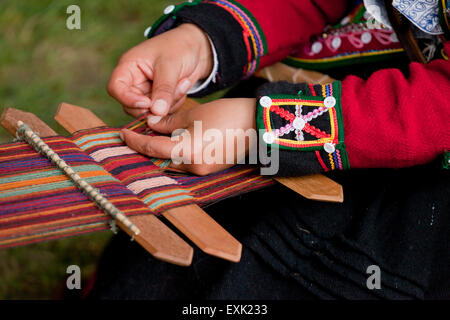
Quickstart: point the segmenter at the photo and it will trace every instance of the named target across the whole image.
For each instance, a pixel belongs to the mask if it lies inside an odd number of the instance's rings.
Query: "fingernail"
[[[179,86],[179,90],[182,94],[186,94],[190,88],[191,86],[191,82],[187,79],[186,79],[182,81]]]
[[[122,132],[120,130],[119,134],[120,138],[124,141],[124,136]]]
[[[136,101],[135,106],[137,108],[149,108],[150,106],[150,105],[149,101],[142,100],[137,102]]]
[[[148,116],[148,122],[152,124],[154,124],[158,123],[161,119],[163,117],[159,116],[155,116],[151,115],[152,116]]]
[[[157,114],[164,115],[167,113],[168,109],[168,105],[166,101],[162,99],[157,99],[153,105],[152,109],[153,113]]]

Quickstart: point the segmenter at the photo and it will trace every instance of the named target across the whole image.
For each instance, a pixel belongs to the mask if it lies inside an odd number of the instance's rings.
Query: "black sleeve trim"
[[[218,73],[216,76],[216,83],[212,82],[208,87],[192,95],[193,96],[202,96],[227,87],[232,85],[241,79],[244,69],[247,64],[247,52],[242,34],[243,30],[241,26],[229,12],[214,4],[206,3],[199,3],[194,6],[184,6],[161,19],[157,21],[153,27],[149,37],[155,36],[175,27],[183,23],[191,23],[195,24],[206,32],[210,38],[216,50],[219,63]]]

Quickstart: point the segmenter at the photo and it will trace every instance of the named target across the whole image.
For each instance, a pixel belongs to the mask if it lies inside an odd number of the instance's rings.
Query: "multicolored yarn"
[[[171,160],[151,159],[128,148],[119,137],[120,129],[110,128],[100,128],[77,132],[70,139],[58,136],[41,139],[85,180],[107,198],[126,216],[144,214],[159,214],[171,208],[195,203],[201,206],[208,205],[223,199],[269,186],[275,183],[272,179],[260,175],[256,167],[239,165],[215,174],[200,177],[173,171],[167,167]],[[25,244],[103,230],[109,227],[111,219],[71,182],[68,177],[29,145],[22,142],[0,145],[0,248]],[[125,127],[139,133],[157,135],[146,126],[145,116],[132,122]]]
[[[78,172],[80,176],[109,199],[114,205],[126,215],[158,214],[168,209],[194,203],[204,206],[232,196],[273,185],[274,180],[259,175],[255,167],[239,166],[208,176],[200,177],[168,171],[152,162],[149,158],[128,150],[118,135],[119,129],[102,128],[79,132],[73,136],[73,142],[69,139],[57,136],[43,139],[60,157]],[[59,170],[47,159],[38,154],[27,143],[18,142],[9,144],[0,145],[0,248],[9,247],[108,229],[110,217],[106,215]],[[91,153],[99,161],[97,162],[85,153]],[[143,126],[139,126],[137,131],[148,130]]]
[[[154,212],[158,214],[172,208],[192,203],[196,203],[202,206],[213,203],[232,196],[258,189],[274,184],[273,180],[259,175],[256,167],[239,165],[224,171],[206,176],[200,177],[174,171],[167,168],[171,160],[165,160],[150,158],[132,151],[123,142],[119,137],[119,129],[107,128],[101,128],[92,130],[78,132],[73,137],[73,141],[84,151],[96,160],[139,197]],[[158,135],[154,132],[150,131],[146,123],[146,114],[124,127],[135,132],[152,136]]]
[[[230,0],[207,0],[203,2],[219,6],[229,12],[240,24],[243,30],[243,34],[244,42],[246,46],[248,54],[248,63],[245,67],[243,73],[245,78],[251,76],[256,70],[259,64],[259,60],[267,51],[267,45],[262,30],[257,21],[248,10],[237,2]]]
[[[33,132],[29,126],[18,120],[17,125],[17,134],[19,138],[24,140],[28,143],[39,153],[44,155],[59,169],[66,174],[79,189],[83,192],[107,214],[127,227],[134,235],[138,235],[140,231],[137,226],[132,223],[127,217],[95,188],[90,185],[85,179],[81,178],[79,174],[54,152],[37,134]]]
[[[13,143],[0,145],[0,248],[9,247],[103,230],[107,229],[110,225],[111,217],[107,215],[85,194],[81,192],[68,176],[58,169],[49,160],[38,153],[28,144],[24,142]],[[85,180],[94,188],[99,190],[101,194],[108,198],[110,202],[126,216],[153,213],[131,191],[126,188],[114,177],[91,158],[79,149],[70,139],[58,136],[43,139],[48,146],[53,150]]]
[[[176,181],[172,179],[161,179],[164,175],[162,168],[156,165],[147,157],[135,152],[127,147],[119,137],[119,129],[103,128],[75,133],[72,139],[77,146],[78,146],[126,186],[130,189],[139,190],[137,195],[154,213],[160,213],[170,208],[194,203],[194,200],[190,192],[180,187]],[[135,187],[139,184],[139,188]]]

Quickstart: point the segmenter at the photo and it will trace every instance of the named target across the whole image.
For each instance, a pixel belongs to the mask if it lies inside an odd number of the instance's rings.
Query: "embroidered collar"
[[[433,35],[444,34],[440,24],[439,13],[439,0],[393,0],[392,2],[393,6],[417,27],[422,32]],[[386,9],[382,0],[364,0],[364,4],[368,12],[379,22],[390,27],[389,20],[387,16]]]

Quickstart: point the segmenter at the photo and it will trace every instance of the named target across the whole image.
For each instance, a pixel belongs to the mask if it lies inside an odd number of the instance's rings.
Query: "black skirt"
[[[221,260],[196,251],[191,267],[180,267],[156,260],[124,234],[115,236],[105,251],[100,263],[95,284],[89,298],[152,299],[311,299],[315,298],[332,299],[337,298],[360,299],[403,299],[450,298],[450,172],[441,168],[440,161],[428,165],[396,170],[389,169],[359,170],[327,174],[343,185],[345,201],[341,204],[310,201],[280,185],[222,201],[207,208],[207,212],[244,244],[242,258],[237,264]],[[367,282],[373,271],[371,265],[379,268],[380,288],[368,289]]]

